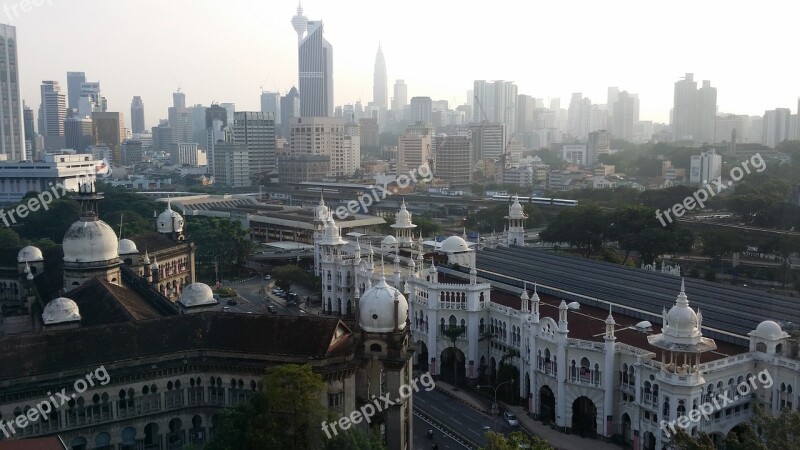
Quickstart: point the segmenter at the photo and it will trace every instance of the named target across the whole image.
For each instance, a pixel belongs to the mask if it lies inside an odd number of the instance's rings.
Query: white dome
[[[681,338],[691,337],[693,338],[701,336],[698,314],[689,306],[688,299],[685,293],[684,284],[682,280],[681,290],[676,300],[676,303],[665,316],[666,322],[663,332],[670,336]]]
[[[327,221],[330,214],[329,208],[325,204],[323,199],[320,199],[319,205],[315,209],[315,220],[324,222]]]
[[[59,297],[50,301],[45,307],[42,316],[45,325],[52,325],[69,322],[80,321],[81,318],[77,304],[71,299],[63,297]]]
[[[214,298],[212,289],[207,285],[203,283],[193,283],[186,286],[181,293],[178,302],[182,304],[186,308],[198,306],[213,305],[219,303]]]
[[[118,243],[116,234],[110,226],[101,220],[85,221],[79,220],[72,224],[65,234],[62,244],[65,262],[99,262],[118,259]]]
[[[441,244],[440,251],[446,253],[456,253],[465,252],[470,250],[468,245],[466,241],[462,238],[454,235],[447,238]]]
[[[408,315],[409,304],[405,296],[396,289],[387,284],[385,278],[381,278],[378,284],[370,288],[363,294],[359,303],[359,322],[362,329],[368,332],[379,333],[390,332],[394,330],[394,324],[395,298],[399,300],[398,311],[398,325],[401,330],[405,328]]]
[[[779,324],[770,320],[761,322],[756,329],[756,333],[759,337],[770,340],[777,340],[786,337],[786,333],[782,329]]]
[[[392,245],[397,243],[397,241],[395,237],[391,235],[387,235],[381,242],[382,245]]]
[[[129,239],[121,239],[118,244],[118,255],[124,255],[135,254],[139,253],[135,243]]]
[[[509,211],[509,216],[506,217],[509,219],[524,219],[526,218],[523,207],[519,202],[518,196],[515,196],[514,203],[510,206]]]
[[[43,255],[40,249],[36,247],[32,246],[26,246],[19,251],[17,259],[19,263],[26,262],[34,262],[43,261]]]
[[[160,233],[170,233],[174,232],[179,233],[183,231],[184,221],[183,217],[178,213],[171,209],[171,204],[168,202],[167,208],[157,217],[157,228]]]
[[[400,228],[404,229],[409,228],[417,228],[411,221],[411,214],[406,208],[404,200],[402,201],[401,208],[395,216],[395,223],[390,228]]]
[[[322,238],[319,242],[319,244],[324,245],[344,245],[348,242],[342,239],[339,228],[332,217],[328,217],[323,228],[322,234]]]

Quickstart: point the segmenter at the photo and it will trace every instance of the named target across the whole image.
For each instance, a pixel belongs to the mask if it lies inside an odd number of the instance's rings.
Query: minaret
[[[559,316],[558,327],[556,335],[557,349],[557,362],[556,366],[557,374],[557,399],[566,399],[565,387],[567,371],[566,356],[566,349],[568,333],[568,323],[567,318],[568,306],[563,298],[559,306]],[[563,430],[567,427],[566,416],[567,406],[566,401],[557,401],[557,410],[556,419],[558,427]]]
[[[146,281],[150,284],[152,281],[152,273],[149,267],[151,263],[147,249],[145,255],[141,263],[142,265],[142,272]]]
[[[509,210],[509,214],[505,217],[508,222],[508,228],[506,244],[523,246],[525,245],[524,238],[524,223],[528,216],[526,215],[517,195],[515,195],[513,204],[510,205]]]
[[[403,199],[399,212],[395,216],[395,223],[391,227],[395,233],[395,237],[398,243],[398,247],[409,248],[414,244],[413,232],[417,225],[413,224],[411,219],[413,215],[406,209],[406,205]]]
[[[527,282],[524,282],[524,287],[522,291],[520,296],[521,304],[521,312],[528,312],[528,308],[530,300],[527,290]]]
[[[470,284],[473,285],[477,284],[477,271],[475,267],[472,267],[470,271]]]
[[[534,284],[534,291],[533,295],[531,299],[531,317],[533,323],[538,324],[540,319],[540,314],[539,310],[540,302],[540,298],[537,291],[537,284]]]
[[[394,279],[393,281],[394,285],[393,287],[398,290],[398,291],[402,289],[402,284],[400,266],[400,260],[398,255],[395,255],[394,260]]]
[[[613,374],[615,362],[615,321],[612,314],[611,305],[609,305],[609,315],[605,321],[606,327],[604,338],[604,374]],[[612,426],[613,422],[614,400],[614,383],[615,381],[613,376],[603,376],[604,392],[604,408],[605,422],[606,426],[604,430],[599,430],[603,436],[610,438],[613,434],[613,430]]]

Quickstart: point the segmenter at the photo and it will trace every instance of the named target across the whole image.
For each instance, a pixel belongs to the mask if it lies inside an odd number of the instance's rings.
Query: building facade
[[[22,101],[20,92],[18,60],[18,45],[15,26],[0,23],[0,71],[4,80],[4,84],[0,98],[0,138],[0,152],[6,155],[9,161],[26,160],[25,148],[25,136],[23,125]]]

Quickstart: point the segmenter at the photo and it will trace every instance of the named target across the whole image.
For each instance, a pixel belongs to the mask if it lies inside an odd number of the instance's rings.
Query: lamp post
[[[494,402],[491,409],[491,413],[496,417],[499,413],[499,410],[497,402],[497,392],[499,387],[505,384],[516,381],[512,378],[495,386],[487,385],[478,385],[477,387],[478,389],[486,387],[494,389]]]

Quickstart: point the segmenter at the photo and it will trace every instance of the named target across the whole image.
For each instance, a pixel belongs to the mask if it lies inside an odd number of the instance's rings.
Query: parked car
[[[503,414],[504,419],[509,426],[512,427],[517,427],[519,426],[519,422],[516,416],[512,413],[506,410]]]
[[[236,300],[231,298],[227,300],[227,304],[233,306],[237,305],[239,303]]]
[[[277,308],[271,305],[269,305],[268,308],[267,308],[270,313],[275,314],[277,313]]]
[[[225,312],[227,312],[231,309],[227,306],[225,306],[221,309]]]
[[[264,280],[271,280],[271,275],[265,275],[264,278]]]

